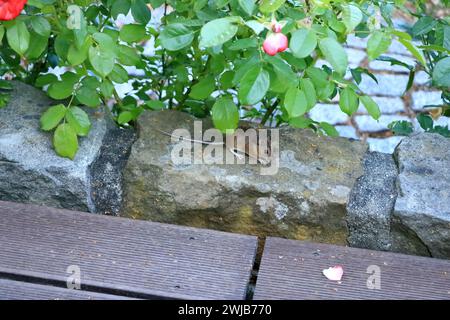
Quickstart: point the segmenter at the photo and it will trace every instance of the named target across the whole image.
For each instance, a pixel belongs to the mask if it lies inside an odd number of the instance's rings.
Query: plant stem
[[[261,121],[261,125],[265,125],[265,124],[272,115],[274,112],[279,103],[279,99],[278,99],[270,106],[269,107],[263,117]]]

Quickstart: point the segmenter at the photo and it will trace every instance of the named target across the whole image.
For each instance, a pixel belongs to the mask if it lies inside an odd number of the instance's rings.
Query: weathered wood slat
[[[131,299],[127,297],[77,290],[73,290],[57,287],[31,283],[17,281],[5,279],[0,279],[0,300],[128,300]]]
[[[11,274],[39,279],[46,279],[50,282],[66,283],[68,266],[77,265],[81,270],[81,288],[94,291],[136,293],[138,297],[149,298],[231,299],[244,299],[256,251],[257,241],[256,237],[134,220],[35,206],[0,201],[0,274]]]
[[[292,299],[297,300],[312,299],[450,299],[450,260],[444,260],[346,247],[273,238],[267,238],[255,290],[254,299]],[[322,274],[322,270],[336,265],[342,265],[344,269],[344,275],[341,282],[330,281]],[[372,265],[378,266],[380,270],[380,289],[368,289],[367,282],[372,273],[367,273],[367,268]]]

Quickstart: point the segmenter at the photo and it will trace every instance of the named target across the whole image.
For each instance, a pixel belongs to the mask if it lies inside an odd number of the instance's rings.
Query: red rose
[[[27,0],[0,0],[0,20],[4,21],[11,20],[17,17],[23,9],[25,4],[26,4]]]

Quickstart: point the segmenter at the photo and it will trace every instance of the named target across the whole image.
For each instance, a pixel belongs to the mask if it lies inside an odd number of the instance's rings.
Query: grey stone
[[[354,68],[358,67],[364,60],[367,56],[365,52],[364,51],[350,48],[346,48],[345,50],[346,50],[348,57],[349,67]]]
[[[373,119],[370,115],[359,115],[354,118],[356,123],[358,127],[361,132],[377,132],[384,131],[388,130],[388,126],[391,122],[396,121],[409,120],[409,118],[405,116],[397,115],[381,115],[378,120]]]
[[[430,77],[427,72],[426,72],[422,70],[420,71],[418,71],[415,75],[414,83],[421,86],[428,85],[431,80]]]
[[[424,109],[424,106],[431,105],[442,105],[443,103],[441,96],[442,93],[439,91],[417,91],[412,93],[412,108],[416,111],[420,111]]]
[[[339,134],[339,136],[348,138],[353,139],[358,139],[358,136],[355,128],[351,126],[347,125],[347,126],[338,125],[340,126],[335,126],[335,127]]]
[[[334,125],[348,122],[349,118],[345,113],[341,111],[339,105],[335,104],[317,104],[313,109],[309,111],[310,118],[315,121],[322,122],[327,122]]]
[[[367,46],[367,42],[368,38],[367,37],[365,38],[356,37],[355,35],[351,34],[347,36],[347,46],[360,49],[365,49]]]
[[[404,103],[402,99],[397,97],[391,98],[393,97],[372,97],[372,98],[378,105],[382,114],[394,114],[400,112],[404,112],[405,108]],[[357,112],[367,114],[367,110],[366,109],[362,103],[361,102]]]
[[[402,96],[406,88],[408,80],[408,75],[378,74],[377,73],[376,77],[378,81],[378,85],[372,78],[364,74],[362,76],[362,80],[359,86],[361,90],[366,94],[370,95],[391,96]]]
[[[411,254],[430,255],[434,257],[445,258],[450,258],[450,140],[437,134],[421,133],[404,139],[396,149],[395,156],[399,169],[398,184],[399,196],[396,201],[393,216],[393,250]]]
[[[411,57],[412,56],[410,52],[398,41],[397,40],[393,40],[388,50],[389,54],[390,53],[398,54]]]
[[[404,137],[400,136],[391,136],[393,137],[383,138],[367,138],[367,142],[369,145],[370,151],[374,151],[382,153],[392,154],[397,146],[401,141]]]
[[[173,160],[172,153],[182,142],[175,142],[155,129],[171,132],[178,127],[192,130],[194,118],[188,114],[172,111],[147,112],[139,118],[139,137],[133,146],[124,174],[125,202],[121,215],[128,217],[250,234],[280,236],[291,238],[345,244],[348,233],[345,221],[347,199],[354,182],[362,173],[362,159],[367,149],[364,143],[347,139],[319,136],[310,130],[303,130],[283,127],[279,129],[280,137],[280,160],[278,173],[271,175],[261,175],[261,165],[241,164],[178,164]],[[203,131],[213,126],[209,118],[202,121]]]
[[[397,65],[391,65],[391,63],[386,61],[374,60],[369,63],[369,68],[376,71],[385,71],[403,73],[409,73],[409,71],[406,67]],[[413,67],[414,67],[416,63],[414,59],[413,58],[395,54],[386,54],[383,56],[388,56],[392,58],[396,59],[409,65]]]
[[[0,110],[0,200],[13,201],[38,204],[84,211],[116,213],[118,208],[106,208],[110,200],[113,202],[121,196],[114,191],[118,189],[121,182],[120,164],[126,157],[126,149],[131,147],[132,139],[122,138],[122,134],[130,135],[126,131],[117,129],[111,120],[100,113],[91,117],[92,128],[88,137],[79,139],[79,150],[74,160],[58,157],[53,149],[51,141],[52,133],[46,133],[40,130],[39,118],[47,108],[58,103],[51,100],[42,92],[27,85],[17,82],[14,86],[9,104],[4,108]],[[104,142],[114,137],[117,141],[106,146]],[[111,189],[97,192],[99,186]],[[116,202],[109,204],[113,207],[120,205]],[[104,152],[105,148],[109,148],[108,154]],[[97,171],[92,174],[91,170]]]
[[[397,195],[396,185],[397,169],[394,161],[392,155],[375,152],[368,152],[364,159],[364,175],[358,178],[350,194],[347,209],[348,214],[347,219],[349,230],[349,236],[348,241],[351,246],[376,250],[389,250],[391,245],[391,215]]]

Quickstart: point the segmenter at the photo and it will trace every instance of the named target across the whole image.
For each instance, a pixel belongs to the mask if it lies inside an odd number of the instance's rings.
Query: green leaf
[[[298,58],[304,58],[308,56],[313,52],[317,45],[317,38],[315,33],[309,29],[303,28],[295,31],[292,35],[290,42],[290,48],[294,56]]]
[[[53,139],[53,143],[55,150],[58,155],[62,157],[66,157],[73,160],[75,156],[78,149],[78,140],[77,135],[75,131],[70,124],[66,123],[59,125],[55,131]]]
[[[75,83],[71,81],[57,81],[59,82],[55,82],[50,85],[47,92],[50,97],[57,100],[61,100],[69,97],[72,95],[74,86]]]
[[[363,15],[361,11],[357,6],[351,4],[343,6],[342,17],[342,22],[345,24],[347,33],[351,33],[361,22],[363,18]]]
[[[359,104],[359,100],[357,95],[353,90],[349,88],[345,88],[340,92],[340,96],[339,105],[342,111],[348,115],[350,116],[355,112],[357,111]]]
[[[446,58],[440,60],[436,63],[432,76],[433,82],[436,86],[449,88],[450,86],[450,57],[446,57]]]
[[[77,90],[76,97],[77,99],[80,103],[90,107],[96,107],[100,105],[101,101],[99,95],[95,89],[90,88],[86,86],[84,86]]]
[[[306,113],[307,109],[307,102],[306,98],[305,93],[297,88],[290,88],[286,93],[284,101],[284,106],[290,118],[294,118],[302,115]]]
[[[33,32],[32,31],[28,49],[25,54],[29,61],[32,61],[37,59],[41,57],[46,50],[47,48],[48,42],[48,38],[46,37],[41,36]]]
[[[5,31],[5,29],[3,25],[0,25],[0,43],[2,42]]]
[[[320,49],[324,55],[325,59],[329,62],[336,71],[341,74],[345,74],[348,64],[348,57],[346,52],[342,46],[338,41],[333,38],[327,37],[329,38],[322,39],[319,44]]]
[[[422,114],[418,114],[417,117],[416,117],[422,129],[426,130],[424,131],[429,131],[433,129],[434,123],[433,125],[433,120],[429,115],[421,113]]]
[[[217,129],[224,133],[227,133],[227,131],[234,130],[237,128],[239,121],[239,112],[237,107],[234,103],[231,97],[226,96],[219,98],[213,106],[212,111],[212,117],[214,125]]]
[[[51,31],[51,26],[47,19],[41,16],[34,16],[30,21],[32,27],[35,32],[41,36],[49,38]]]
[[[30,34],[24,22],[20,21],[15,21],[15,24],[9,27],[8,28],[6,34],[8,42],[10,46],[14,51],[23,56],[28,49],[30,41]]]
[[[65,116],[67,111],[66,107],[62,104],[58,104],[58,105],[50,107],[51,108],[47,109],[41,117],[40,120],[41,129],[45,131],[49,131],[53,129],[57,126]]]
[[[157,100],[150,100],[145,103],[145,106],[152,110],[161,110],[165,108],[165,104],[161,101]]]
[[[365,96],[360,96],[360,99],[362,103],[366,109],[369,114],[370,115],[371,115],[373,119],[377,120],[380,118],[381,114],[381,112],[377,103],[369,96],[363,95]]]
[[[124,111],[119,114],[117,121],[120,124],[125,124],[135,119],[135,115],[132,112],[128,111]]]
[[[204,25],[201,30],[200,34],[199,47],[207,48],[220,45],[230,40],[237,33],[238,29],[238,23],[242,22],[242,18],[233,16],[227,17],[213,20]]]
[[[378,30],[377,29],[370,37],[367,44],[367,51],[369,59],[369,60],[373,60],[380,56],[383,53],[387,51],[391,44],[392,40],[390,36],[385,33]]]
[[[89,60],[95,70],[98,74],[104,78],[111,73],[114,67],[115,59],[115,55],[112,51],[106,50],[99,46],[95,47],[91,46],[89,49]]]
[[[276,73],[278,78],[282,79],[282,83],[280,83],[284,88],[283,93],[289,88],[293,86],[298,86],[298,78],[297,74],[293,72],[291,66],[284,61],[280,56],[274,56],[264,55],[264,59],[270,63]]]
[[[215,89],[215,80],[213,76],[208,76],[200,81],[192,87],[189,97],[190,97],[197,100],[203,100],[209,97]]]
[[[120,39],[128,43],[132,43],[137,42],[143,40],[147,37],[146,33],[146,29],[145,26],[136,24],[129,24],[123,26],[120,31]]]
[[[304,78],[300,80],[300,87],[305,94],[306,98],[307,106],[307,112],[311,109],[316,105],[317,101],[316,91],[312,81],[308,78]]]
[[[39,88],[41,88],[54,82],[57,82],[58,80],[57,76],[53,74],[44,74],[46,75],[42,75],[37,78],[34,85]]]
[[[71,45],[67,53],[67,59],[69,63],[73,66],[77,66],[83,63],[88,57],[88,53],[91,43],[90,39],[86,40],[85,44],[79,48],[74,44]]]
[[[74,130],[78,136],[87,136],[89,132],[91,127],[91,123],[89,119],[89,117],[85,111],[78,107],[74,106],[75,107],[71,107],[65,116],[67,121]]]
[[[246,26],[247,26],[251,29],[252,29],[255,34],[258,35],[265,30],[265,26],[261,23],[256,20],[250,20],[245,22]]]
[[[260,2],[259,9],[262,13],[266,14],[274,12],[280,8],[285,2],[287,0],[263,0]]]
[[[129,0],[114,0],[113,2],[112,0],[111,15],[115,20],[119,14],[124,14],[125,16],[129,13],[131,6],[131,1]]]
[[[1,79],[0,80],[0,90],[9,90],[7,91],[13,90],[13,86],[12,86],[11,82]]]
[[[407,136],[413,132],[413,126],[411,122],[403,120],[404,121],[395,121],[389,124],[388,127],[388,128],[392,130],[395,135]]]
[[[428,65],[427,64],[422,52],[422,51],[417,48],[411,41],[399,38],[398,41],[403,44],[410,53],[424,66]]]
[[[419,19],[414,25],[411,30],[412,35],[416,37],[427,33],[433,29],[439,21],[430,16],[424,16]]]
[[[289,125],[295,128],[305,129],[306,128],[313,124],[313,120],[300,116],[301,117],[297,117],[289,119]]]
[[[141,58],[136,49],[135,48],[127,47],[129,46],[120,45],[118,50],[117,57],[120,63],[127,66],[137,66],[138,64],[142,62]]]
[[[121,65],[117,64],[115,64],[115,65],[112,72],[110,73],[109,78],[114,82],[119,84],[126,83],[129,79],[129,75],[127,71]]]
[[[327,135],[333,137],[338,137],[339,135],[339,133],[334,126],[326,122],[320,122],[319,124],[320,126]]]
[[[250,16],[252,15],[255,8],[255,0],[238,0],[238,2],[240,6],[246,14]]]
[[[270,77],[268,72],[259,66],[255,66],[248,71],[241,80],[239,89],[238,93],[238,97],[240,101],[243,105],[251,105],[255,104],[264,98],[269,88],[270,84]]]
[[[151,18],[151,12],[149,8],[144,0],[131,0],[131,12],[134,19],[139,23],[143,25],[147,25]]]
[[[159,37],[162,46],[166,49],[170,51],[175,51],[180,50],[190,45],[194,38],[194,32],[182,24],[176,23],[167,26],[164,28]]]

